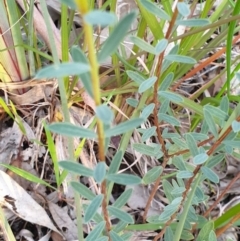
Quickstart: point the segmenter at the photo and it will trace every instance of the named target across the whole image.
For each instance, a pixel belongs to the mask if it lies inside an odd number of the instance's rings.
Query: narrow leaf
[[[206,110],[210,112],[212,116],[214,116],[220,119],[221,120],[226,120],[228,117],[228,115],[223,111],[217,107],[209,105],[205,105],[204,108]]]
[[[158,95],[167,99],[175,103],[183,102],[183,98],[179,95],[171,92],[169,91],[160,91],[159,90]]]
[[[104,180],[106,172],[106,166],[105,162],[98,162],[96,166],[93,173],[93,176],[97,183],[101,183]]]
[[[156,104],[152,103],[147,106],[143,108],[145,109],[143,109],[140,117],[145,119],[145,120],[149,117],[150,113],[151,115],[154,109],[155,105]]]
[[[157,77],[155,76],[153,76],[149,78],[142,83],[139,87],[138,92],[141,93],[145,92],[146,90],[152,87],[157,80]]]
[[[166,60],[176,62],[190,64],[196,64],[197,62],[196,60],[188,56],[178,55],[172,55],[174,54],[170,55],[171,54],[165,56],[165,58]]]
[[[199,154],[198,148],[195,140],[191,134],[189,133],[188,132],[185,136],[187,144],[190,150],[192,156],[194,157]]]
[[[141,4],[150,12],[161,19],[165,20],[169,20],[171,19],[169,15],[163,10],[161,9],[155,4],[147,0],[140,0]]]
[[[130,38],[133,43],[141,49],[147,52],[154,54],[156,54],[156,51],[154,47],[146,42],[142,39],[136,36],[131,36]]]
[[[201,153],[197,155],[193,158],[193,162],[195,165],[199,165],[202,164],[206,162],[209,156],[205,153]]]
[[[89,129],[88,129],[74,125],[70,123],[54,123],[49,125],[48,126],[49,130],[56,133],[71,137],[91,138],[96,138],[97,136],[95,132]]]
[[[158,153],[157,152],[154,147],[144,144],[140,143],[134,143],[133,146],[134,150],[135,150],[140,153],[145,155],[154,156]]]
[[[174,117],[167,114],[162,113],[161,112],[158,116],[159,121],[164,121],[172,125],[173,126],[180,126],[180,122]]]
[[[117,19],[116,15],[110,12],[98,10],[91,10],[91,11],[87,13],[84,17],[85,22],[86,22],[91,25],[96,26],[103,26],[101,27],[111,26],[115,24],[117,20]]]
[[[127,222],[125,223],[133,224],[134,222],[134,221],[131,215],[120,209],[113,206],[108,206],[107,208],[110,214],[114,216],[122,221]]]
[[[143,183],[147,185],[148,184],[150,184],[154,182],[161,174],[163,170],[161,166],[158,166],[154,167],[145,174],[143,178]]]
[[[232,128],[235,134],[236,133],[240,131],[240,122],[239,122],[235,120],[232,122]]]
[[[145,78],[141,75],[135,71],[127,70],[126,72],[129,78],[135,82],[139,85],[146,80],[145,79]]]
[[[150,138],[151,137],[155,135],[156,135],[156,126],[152,126],[154,127],[151,127],[147,129],[146,128],[142,136],[142,141],[144,142]]]
[[[110,232],[110,236],[112,241],[124,241],[117,233],[112,230]]]
[[[79,182],[73,181],[71,182],[70,183],[71,187],[80,194],[80,195],[88,200],[93,200],[96,196],[90,189],[81,183]]]
[[[80,46],[72,46],[70,50],[70,51],[72,58],[74,61],[75,62],[87,64],[89,64],[89,62],[85,54],[79,47]],[[92,98],[93,96],[93,91],[91,77],[89,70],[88,72],[83,73],[78,76],[80,77],[82,84],[83,82],[84,87],[88,93],[89,93]]]
[[[93,175],[93,170],[90,169],[79,163],[71,161],[60,161],[59,164],[62,168],[73,173],[75,173],[79,175],[82,175],[88,177],[92,177]]]
[[[80,75],[80,74],[88,72],[90,70],[90,66],[86,64],[82,63],[72,62],[68,62],[70,63],[64,63],[56,64],[45,67],[38,71],[38,72],[35,77],[35,79],[50,78],[59,78],[68,76],[73,75]]]
[[[121,20],[116,26],[107,39],[104,43],[98,55],[98,60],[99,62],[103,62],[105,59],[116,51],[120,43],[123,39],[128,31],[132,23],[135,18],[136,14],[135,12],[132,12],[128,14],[123,18]]]
[[[215,137],[218,137],[218,133],[216,125],[214,120],[211,114],[211,112],[210,112],[205,109],[204,110],[204,117],[206,122],[207,122],[209,129]]]
[[[118,135],[125,133],[134,129],[140,125],[141,125],[144,120],[143,118],[134,118],[136,119],[132,119],[119,124],[119,125],[116,126],[111,128],[111,129],[106,130],[105,135],[105,137],[117,136]]]
[[[159,91],[166,91],[169,87],[171,84],[174,77],[174,73],[172,72],[170,72],[164,79],[160,84]]]
[[[210,24],[210,21],[207,19],[188,19],[186,20],[178,20],[176,21],[176,25],[179,25],[191,27],[199,27],[204,26]]]
[[[86,241],[91,241],[95,240],[100,236],[102,232],[105,227],[105,221],[101,221],[103,222],[98,223],[96,227],[92,230],[85,240]]]
[[[112,111],[106,104],[102,104],[102,105],[97,106],[95,110],[96,116],[104,123],[111,124],[114,118],[114,115]]]
[[[106,179],[115,183],[116,183],[124,185],[131,185],[140,184],[142,179],[137,176],[126,174],[110,174],[106,176]]]
[[[89,222],[96,213],[98,209],[101,204],[103,199],[103,195],[102,194],[97,196],[91,201],[91,202],[87,208],[85,213],[84,218],[85,223]]]
[[[113,204],[113,206],[117,208],[121,208],[126,204],[128,200],[131,196],[133,189],[129,188],[131,189],[126,189],[118,198]]]
[[[177,178],[181,178],[186,179],[191,178],[193,175],[193,173],[189,171],[179,171],[178,173],[177,171],[177,176],[176,174]]]
[[[158,55],[163,52],[166,48],[168,44],[168,40],[164,38],[165,39],[161,39],[160,42],[159,40],[155,47],[155,53]]]
[[[188,17],[190,13],[190,10],[189,5],[184,2],[178,2],[177,4],[177,8],[180,14],[185,17]]]
[[[214,173],[211,169],[205,166],[201,167],[201,170],[205,177],[211,181],[215,183],[219,183],[219,179],[218,175]]]

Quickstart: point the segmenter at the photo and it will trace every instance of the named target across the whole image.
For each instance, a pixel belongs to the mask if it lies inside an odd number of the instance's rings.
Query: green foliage
[[[176,7],[178,12],[172,10],[171,1],[164,1],[157,3],[147,0],[135,0],[140,13],[130,12],[119,20],[114,12],[116,8],[116,1],[105,1],[102,8],[94,9],[94,1],[70,1],[62,0],[62,15],[67,13],[66,5],[80,13],[84,32],[75,41],[75,45],[71,46],[68,41],[71,24],[62,26],[62,64],[60,62],[51,27],[46,3],[40,0],[50,39],[49,45],[54,59],[54,63],[40,69],[34,78],[57,78],[62,106],[63,122],[44,124],[49,152],[52,158],[57,187],[59,189],[69,171],[73,179],[68,183],[74,191],[78,222],[79,240],[83,240],[82,215],[85,223],[91,223],[94,227],[85,239],[103,241],[110,237],[114,241],[130,240],[132,233],[125,230],[155,230],[162,229],[164,233],[164,240],[217,240],[215,229],[228,224],[236,214],[238,204],[213,222],[211,216],[208,220],[196,212],[196,205],[205,205],[208,197],[202,188],[205,179],[210,183],[219,184],[219,178],[214,170],[215,166],[225,161],[226,153],[239,157],[238,151],[240,142],[239,136],[240,126],[238,117],[240,113],[240,104],[231,103],[230,92],[230,82],[235,74],[231,70],[233,63],[230,58],[233,36],[239,29],[236,25],[237,18],[231,19],[231,13],[235,18],[239,12],[239,1],[226,11],[227,19],[222,16],[226,3],[221,3],[218,9],[208,18],[213,1],[206,1],[199,18],[191,18],[192,5],[179,1]],[[224,44],[227,37],[227,96],[223,96],[224,86],[218,97],[197,101],[210,86],[209,82],[190,97],[178,86],[179,90],[175,91],[175,85],[184,79],[192,68],[196,70],[197,63],[208,55],[210,49]],[[124,211],[124,207],[133,193],[134,185],[142,186],[154,184],[161,188],[164,194],[165,206],[161,214],[147,218],[148,224],[136,224],[131,214]],[[90,95],[94,103],[92,107],[95,119],[90,128],[75,125],[70,122],[69,107],[74,103],[78,103],[87,96],[79,96],[80,92]],[[99,147],[98,163],[91,169],[75,160],[74,140],[84,143],[85,138],[89,141],[95,141]],[[16,5],[7,1],[6,5],[13,8],[8,18],[4,4],[0,10],[5,29],[11,23],[16,56],[15,63],[19,62],[25,54],[22,41],[13,36],[21,35],[20,27],[16,17],[18,13]],[[138,175],[133,167],[130,173],[121,173],[121,166],[124,155],[129,150],[138,157],[141,164],[146,157],[156,162],[148,162]],[[52,133],[68,137],[68,161],[58,161]],[[50,184],[18,168],[5,165],[8,169],[29,180],[53,188]],[[105,160],[109,142],[117,136],[120,140],[118,149],[108,166]],[[1,98],[0,103],[11,118],[15,120],[24,132],[24,127],[14,105],[8,106]],[[109,35],[102,44],[92,37],[96,27],[105,27],[109,29]],[[79,181],[79,176],[89,177],[101,191],[101,194],[96,194]],[[118,184],[127,187],[113,203],[112,199],[113,186]],[[27,63],[25,59],[18,70],[14,69],[14,74],[19,72],[21,76],[28,77]],[[110,57],[112,64],[111,69],[101,74],[100,69]],[[82,83],[84,88],[72,96],[73,91],[78,80]],[[123,112],[127,120],[115,121],[116,111]],[[105,85],[100,82],[101,77],[108,77],[108,72],[114,72]],[[127,47],[123,42],[128,34],[133,47]],[[10,61],[11,53],[7,45],[1,52],[7,51],[5,58]],[[132,26],[138,15],[139,24],[136,30],[132,31]],[[179,32],[178,25],[187,26],[182,36]],[[118,219],[117,225],[112,225],[109,220],[113,217]],[[217,37],[211,39],[216,30],[221,31]],[[149,168],[148,163],[159,163],[159,165]],[[4,82],[9,82],[9,78],[1,77]],[[156,183],[160,176],[162,186]],[[82,205],[81,199],[85,199],[87,205]],[[74,76],[73,81],[69,81],[69,76]],[[5,42],[1,36],[0,45]],[[225,27],[230,21],[229,30]],[[198,232],[191,233],[194,227]],[[172,168],[166,170],[166,164]],[[214,81],[210,80],[213,85],[220,75]],[[233,98],[239,102],[239,97]],[[60,167],[64,169],[61,174]],[[112,11],[104,11],[108,8]],[[129,55],[127,48],[131,50]]]

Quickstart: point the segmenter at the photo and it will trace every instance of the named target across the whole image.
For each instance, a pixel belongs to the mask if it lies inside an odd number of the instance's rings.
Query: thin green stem
[[[46,4],[45,0],[40,0],[40,2],[44,18],[46,23],[48,34],[50,41],[51,50],[53,55],[54,61],[54,63],[60,63],[57,52],[56,45],[55,45],[53,32],[51,27],[50,18]],[[59,78],[58,81],[60,95],[64,120],[65,122],[69,122],[70,124],[70,116],[68,108],[68,104],[67,100],[66,91],[64,84],[63,78]],[[78,236],[79,240],[84,240],[83,233],[82,211],[82,209],[81,200],[79,195],[75,190],[74,192],[75,205],[76,207],[77,218]],[[68,147],[69,159],[73,161],[75,160],[74,153],[74,142],[73,138],[69,137],[68,140]],[[72,176],[72,180],[77,180],[77,176]]]
[[[88,48],[88,56],[91,68],[90,72],[92,81],[93,91],[94,100],[96,105],[97,106],[101,105],[101,92],[100,87],[99,70],[99,66],[96,55],[95,50],[93,34],[93,30],[92,26],[88,24],[83,20],[83,25],[85,35],[84,36],[85,43]],[[105,162],[105,146],[104,127],[102,121],[99,119],[97,119],[97,130],[98,138],[99,152],[99,156],[98,154],[99,161]],[[111,229],[111,225],[107,209],[107,204],[108,206],[107,200],[106,181],[104,180],[101,184],[101,191],[104,196],[104,198],[102,204],[102,209],[105,221],[106,221],[106,228],[108,233],[109,233]],[[88,2],[87,0],[81,1],[82,2],[75,0],[77,1],[75,1],[80,13],[83,15],[83,19],[85,14],[88,13],[89,9]]]

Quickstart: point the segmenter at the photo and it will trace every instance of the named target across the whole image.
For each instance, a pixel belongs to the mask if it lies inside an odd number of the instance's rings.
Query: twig
[[[154,94],[153,101],[155,105],[154,110],[154,124],[156,127],[157,137],[162,149],[163,153],[163,161],[162,165],[161,165],[163,169],[165,168],[169,159],[167,150],[165,146],[164,139],[163,139],[161,131],[158,120],[158,103],[159,105],[158,98],[158,89],[159,83],[157,80],[154,85]],[[154,186],[151,192],[146,205],[143,216],[143,222],[147,221],[146,220],[147,214],[150,207],[152,201],[158,189],[158,187],[161,181],[161,174],[156,181],[155,180]],[[169,39],[177,17],[178,13],[177,6],[175,9],[165,37],[167,39]],[[156,73],[158,80],[160,80],[161,76],[161,72],[162,64],[164,56],[164,50],[159,56],[157,64]],[[182,0],[177,1],[182,3]]]

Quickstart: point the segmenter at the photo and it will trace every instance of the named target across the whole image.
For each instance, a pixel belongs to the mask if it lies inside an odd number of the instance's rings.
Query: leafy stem
[[[83,0],[85,1],[75,1],[79,11],[83,16],[83,26],[85,34],[84,41],[88,48],[88,56],[90,64],[91,69],[90,71],[93,89],[93,93],[94,99],[96,106],[102,105],[101,104],[101,96],[99,76],[99,66],[96,55],[95,50],[93,35],[93,29],[91,25],[87,24],[84,20],[84,16],[88,13],[89,9],[87,0]],[[99,119],[97,119],[97,129],[99,149],[99,156],[98,154],[99,161],[105,162],[105,158],[104,147],[105,146],[104,139],[104,129],[102,121]],[[106,185],[106,181],[101,182],[101,191],[104,197],[102,204],[102,209],[104,217],[106,224],[107,231],[108,233],[111,229],[111,222],[110,224],[107,208],[107,198]]]

